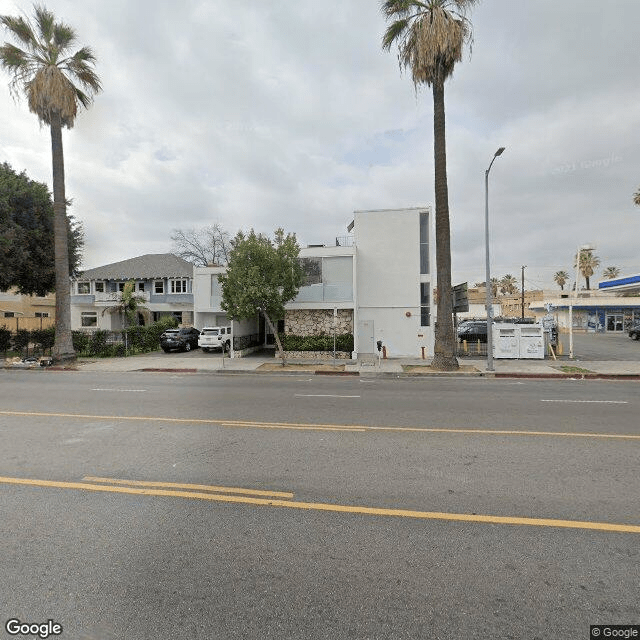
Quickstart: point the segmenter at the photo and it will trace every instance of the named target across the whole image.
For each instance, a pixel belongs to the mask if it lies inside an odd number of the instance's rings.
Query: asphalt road
[[[2,371],[0,377],[0,616],[28,622],[56,621],[63,626],[62,638],[126,639],[259,638],[589,638],[589,624],[640,624],[640,505],[637,466],[640,437],[638,382],[530,381],[474,379],[368,379],[256,375],[96,374],[84,372]]]

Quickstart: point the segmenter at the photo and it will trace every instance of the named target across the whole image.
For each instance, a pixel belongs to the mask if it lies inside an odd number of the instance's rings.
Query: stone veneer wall
[[[334,318],[332,309],[312,310],[287,310],[285,313],[285,333],[301,336],[319,335],[323,334],[332,335],[334,330]],[[352,334],[354,329],[353,326],[353,309],[338,309],[336,321],[336,334]]]

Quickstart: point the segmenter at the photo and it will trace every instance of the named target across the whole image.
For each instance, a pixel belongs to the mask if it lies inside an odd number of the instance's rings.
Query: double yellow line
[[[180,498],[307,510],[376,516],[397,517],[416,519],[519,526],[531,526],[590,530],[608,532],[640,534],[640,526],[636,525],[554,519],[418,511],[403,509],[378,508],[349,505],[292,501],[294,493],[194,484],[127,480],[87,476],[80,482],[71,482],[4,477],[0,477],[0,484],[34,486],[46,488],[72,489],[89,491],[151,496]]]

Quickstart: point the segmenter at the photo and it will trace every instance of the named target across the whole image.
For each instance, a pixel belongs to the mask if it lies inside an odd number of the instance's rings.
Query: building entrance
[[[607,318],[606,329],[609,332],[622,332],[624,329],[624,316],[621,314],[607,314]]]

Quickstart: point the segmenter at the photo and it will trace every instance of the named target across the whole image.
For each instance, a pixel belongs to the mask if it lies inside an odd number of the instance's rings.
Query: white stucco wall
[[[370,353],[378,339],[387,347],[387,357],[420,357],[424,346],[425,358],[433,355],[435,308],[432,291],[435,287],[435,234],[431,207],[392,210],[356,211],[354,217],[354,236],[357,255],[356,270],[357,287],[355,333],[355,350],[359,353]],[[429,274],[420,274],[420,212],[429,213]],[[421,283],[425,283],[430,293],[430,326],[421,327]],[[369,338],[373,332],[373,342]]]

